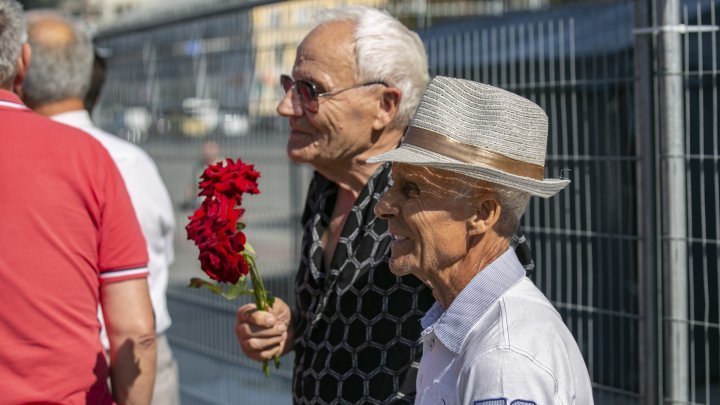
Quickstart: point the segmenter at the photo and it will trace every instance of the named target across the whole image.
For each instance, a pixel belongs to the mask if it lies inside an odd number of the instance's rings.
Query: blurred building
[[[62,8],[77,15],[81,15],[94,25],[102,28],[135,23],[185,14],[190,14],[219,7],[235,6],[241,4],[259,5],[274,1],[262,0],[58,0]],[[356,3],[377,3],[410,26],[425,27],[431,19],[475,15],[500,14],[511,10],[534,9],[553,3],[561,2],[563,0],[367,0],[363,1],[327,0],[325,6]],[[48,3],[50,0],[35,0],[35,3]],[[289,0],[281,3],[293,3],[302,1]],[[290,9],[303,8],[302,6],[289,6]]]

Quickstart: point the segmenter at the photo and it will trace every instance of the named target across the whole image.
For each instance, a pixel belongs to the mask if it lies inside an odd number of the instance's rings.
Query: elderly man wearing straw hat
[[[526,404],[591,404],[593,400],[588,372],[575,340],[552,305],[525,275],[525,271],[510,247],[510,240],[532,195],[547,198],[561,191],[570,181],[565,179],[543,179],[548,117],[540,107],[528,100],[498,88],[466,80],[436,77],[429,85],[399,148],[371,158],[369,162],[393,162],[393,185],[375,207],[376,214],[389,222],[389,231],[395,239],[391,246],[390,270],[397,275],[413,274],[431,288],[437,301],[422,319],[423,354],[417,379],[417,404],[481,404],[485,405]]]

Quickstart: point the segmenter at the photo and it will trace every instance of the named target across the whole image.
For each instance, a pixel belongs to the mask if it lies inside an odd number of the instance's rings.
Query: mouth
[[[407,237],[401,235],[397,235],[393,234],[393,240],[391,243],[391,249],[393,256],[400,254],[404,251],[412,249],[412,241]]]
[[[315,137],[311,133],[296,129],[291,129],[288,139],[288,145],[295,147],[303,147],[315,141]]]
[[[291,128],[290,136],[309,136],[309,133],[305,131],[295,128]]]

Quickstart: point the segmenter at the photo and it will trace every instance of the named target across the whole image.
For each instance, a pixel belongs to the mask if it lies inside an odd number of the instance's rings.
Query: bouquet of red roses
[[[202,203],[190,218],[190,223],[186,226],[187,238],[198,246],[201,268],[215,283],[196,278],[191,279],[189,287],[198,288],[204,287],[216,294],[228,299],[235,299],[244,295],[253,295],[258,309],[265,310],[272,306],[274,299],[265,289],[256,264],[255,253],[249,244],[243,231],[245,225],[240,221],[245,211],[241,206],[243,194],[260,194],[256,180],[261,176],[252,165],[246,164],[239,159],[235,163],[231,158],[207,167],[201,176],[199,196],[205,197]],[[264,374],[269,375],[269,368],[266,361],[263,366]],[[251,277],[252,289],[247,286],[247,274]],[[276,356],[275,361],[277,367],[280,363]]]

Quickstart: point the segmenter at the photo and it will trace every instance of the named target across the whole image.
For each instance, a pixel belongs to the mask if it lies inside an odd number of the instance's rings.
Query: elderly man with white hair
[[[392,235],[390,270],[398,276],[413,274],[431,288],[437,301],[422,319],[423,354],[417,378],[417,404],[525,405],[530,404],[589,404],[593,402],[590,380],[583,358],[573,337],[552,305],[525,275],[525,271],[510,247],[510,240],[532,195],[547,198],[559,192],[570,182],[566,179],[543,179],[548,124],[546,115],[540,107],[528,100],[498,88],[466,80],[436,77],[430,83],[399,148],[371,158],[368,162],[393,162],[393,184],[375,207],[376,214],[387,221]]]

